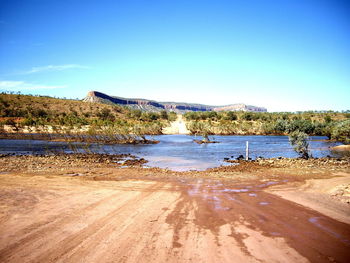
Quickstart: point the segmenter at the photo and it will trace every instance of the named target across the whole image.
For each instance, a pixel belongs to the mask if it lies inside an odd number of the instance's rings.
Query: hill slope
[[[138,112],[131,109],[114,104],[98,103],[86,103],[82,101],[66,99],[61,99],[43,96],[20,95],[10,94],[0,94],[0,124],[12,124],[16,123],[30,126],[35,125],[44,125],[48,124],[63,125],[83,125],[94,124],[98,125],[121,124],[149,123],[160,122],[164,125],[172,118],[175,119],[174,114]]]

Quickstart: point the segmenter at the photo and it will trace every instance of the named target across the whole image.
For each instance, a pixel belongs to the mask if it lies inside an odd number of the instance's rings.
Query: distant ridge
[[[243,104],[233,104],[221,106],[214,106],[199,104],[190,103],[168,102],[159,102],[152,100],[133,98],[126,98],[114,96],[110,96],[106,94],[96,91],[90,91],[87,95],[83,100],[85,102],[97,103],[114,104],[122,105],[127,106],[131,108],[138,109],[145,111],[159,111],[163,110],[172,111],[179,113],[182,113],[190,111],[237,111],[260,112],[267,112],[267,108]]]

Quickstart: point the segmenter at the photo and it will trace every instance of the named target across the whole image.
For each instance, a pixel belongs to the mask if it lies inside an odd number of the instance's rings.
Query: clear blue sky
[[[89,90],[97,90],[112,95],[128,97],[139,97],[164,101],[194,102],[215,105],[243,103],[267,107],[269,111],[325,110],[350,110],[350,1],[327,0],[282,0],[278,1],[260,0],[225,1],[215,0],[132,1],[44,0],[0,0],[0,91],[8,90],[71,98],[83,98]]]

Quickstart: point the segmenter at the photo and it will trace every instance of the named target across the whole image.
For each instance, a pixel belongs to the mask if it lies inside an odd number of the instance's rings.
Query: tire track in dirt
[[[67,202],[67,195],[60,198],[55,198],[55,203],[63,204],[59,208],[55,207],[51,207],[50,210],[54,210],[54,215],[47,217],[43,220],[27,225],[21,227],[23,228],[15,232],[10,233],[13,236],[24,237],[28,234],[34,234],[33,230],[39,231],[41,227],[45,226],[49,226],[50,224],[54,224],[63,213],[66,216],[70,216],[75,214],[80,211],[88,209],[92,209],[102,203],[109,200],[109,196],[104,199],[96,202],[84,208],[80,207],[82,206],[81,195],[83,194],[89,198],[94,198],[91,196],[89,196],[89,192],[78,193],[80,194],[70,195],[68,197],[70,202]],[[39,214],[42,213],[48,213],[46,206],[49,206],[52,201],[53,200],[43,201],[41,202],[44,206],[44,208],[36,212]],[[6,228],[6,221],[1,227],[1,229],[4,229],[4,224]],[[20,223],[25,223],[24,221]],[[0,229],[0,233],[2,232]]]
[[[37,246],[45,246],[45,243],[51,243],[46,239],[42,237],[48,237],[51,239],[55,238],[54,232],[56,232],[64,226],[67,225],[73,225],[88,213],[94,213],[96,209],[100,206],[102,211],[104,210],[108,211],[107,207],[109,202],[122,202],[123,206],[128,205],[129,200],[136,197],[132,196],[143,194],[138,192],[133,192],[134,195],[125,197],[122,195],[123,191],[118,191],[117,193],[113,194],[102,199],[85,207],[83,207],[76,211],[74,211],[63,217],[58,217],[54,218],[51,222],[46,220],[39,223],[35,223],[28,227],[27,227],[25,231],[31,231],[27,235],[16,242],[11,244],[0,250],[0,260],[3,261],[7,260],[11,260],[11,255],[15,255],[18,256],[26,251],[32,255],[33,253],[30,248]],[[151,189],[156,186],[154,186],[147,187]],[[147,192],[148,195],[152,192]]]
[[[54,236],[53,233],[65,225],[71,224],[77,220],[75,219],[82,217],[82,213],[83,214],[87,212],[92,211],[97,207],[103,203],[110,201],[114,197],[116,197],[120,194],[114,194],[116,195],[110,196],[88,206],[80,209],[78,211],[69,213],[69,214],[62,217],[57,216],[52,222],[44,221],[39,223],[35,223],[25,229],[25,232],[29,233],[22,238],[16,242],[9,245],[3,249],[0,250],[0,260],[3,261],[7,260],[11,260],[11,255],[16,255],[23,254],[27,252],[31,254],[34,252],[30,250],[36,245],[37,247],[46,245],[44,244],[50,240],[44,238],[50,237],[52,240]],[[125,199],[124,202],[128,202],[128,199]],[[25,257],[30,255],[22,255]]]
[[[75,259],[65,258],[66,254],[72,251],[80,245],[91,249],[98,239],[98,237],[96,241],[96,235],[102,234],[99,239],[106,238],[106,235],[110,234],[111,222],[113,227],[113,223],[123,210],[132,211],[138,208],[142,203],[147,201],[147,199],[150,196],[160,194],[156,191],[166,184],[164,183],[157,183],[151,186],[146,189],[150,191],[147,191],[138,193],[136,197],[129,199],[116,209],[113,210],[103,217],[96,220],[91,224],[79,231],[65,238],[58,243],[56,247],[50,248],[40,255],[34,258],[36,262],[55,262],[59,259],[65,259],[63,262],[77,262],[73,260]],[[88,239],[94,241],[89,245],[82,243]],[[84,252],[77,257],[81,259]],[[137,215],[138,212],[137,209],[133,216]],[[129,215],[125,217],[129,221]]]
[[[166,212],[162,206],[169,206],[169,203],[176,201],[178,194],[166,192],[155,188],[155,192],[138,200],[134,200],[124,209],[118,212],[118,216],[107,222],[99,231],[83,240],[80,245],[67,254],[66,257],[60,258],[60,262],[75,262],[82,260],[85,262],[123,262],[123,257],[132,262],[135,257],[146,247],[150,245],[148,235],[155,233],[153,227],[159,225],[159,219]],[[145,259],[144,254],[141,259]]]

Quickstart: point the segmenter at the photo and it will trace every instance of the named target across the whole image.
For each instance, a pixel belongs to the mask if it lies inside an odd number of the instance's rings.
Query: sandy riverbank
[[[333,149],[331,150],[340,151],[350,151],[350,145],[339,145],[331,148]]]
[[[346,198],[347,192],[333,194],[334,187],[350,184],[350,166],[347,160],[332,160],[322,166],[313,161],[307,164],[296,161],[288,166],[286,160],[261,163],[255,162],[243,162],[237,166],[217,168],[202,172],[189,172],[181,173],[152,168],[140,168],[143,161],[130,156],[63,155],[59,156],[1,156],[0,161],[0,261],[5,262],[185,262],[248,262],[348,262],[350,247],[349,205]],[[126,160],[134,160],[128,163],[129,168],[123,168]],[[327,198],[333,202],[328,204],[321,198]]]

